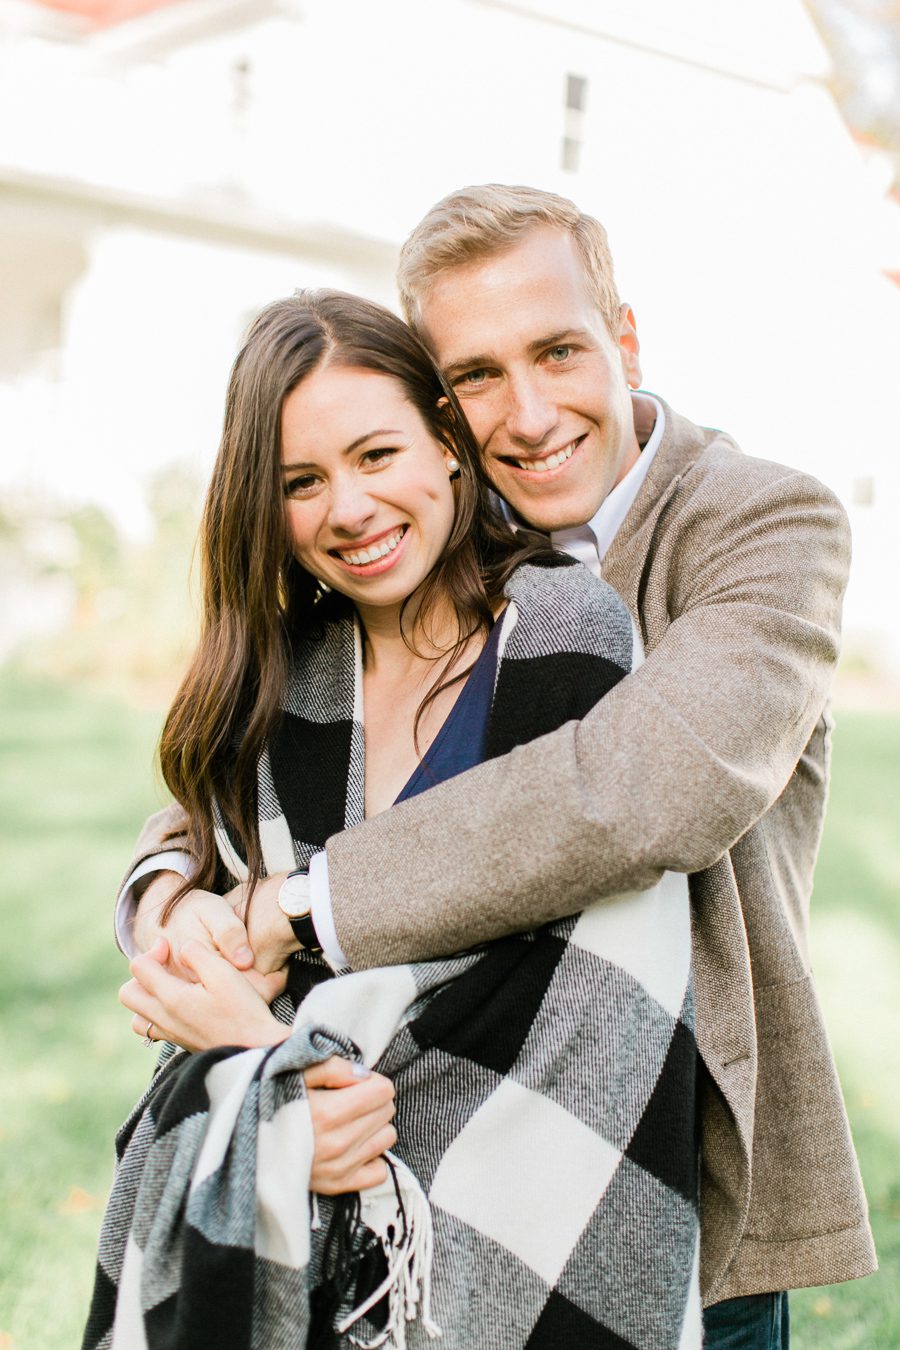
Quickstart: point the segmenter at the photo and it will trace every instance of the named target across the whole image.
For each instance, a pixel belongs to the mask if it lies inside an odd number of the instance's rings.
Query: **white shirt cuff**
[[[183,850],[168,850],[147,858],[134,869],[127,878],[117,899],[114,918],[116,941],[121,951],[130,959],[138,954],[133,935],[133,928],[137,910],[137,900],[132,889],[138,880],[150,874],[162,871],[173,871],[190,880],[196,870],[193,858]]]
[[[642,636],[633,618],[631,620],[633,637],[632,660],[631,673],[634,673],[645,662],[645,654]]]
[[[328,871],[327,855],[324,850],[311,856],[309,864],[310,890],[310,915],[324,959],[337,972],[348,970],[349,964],[339,942],[333,918]]]

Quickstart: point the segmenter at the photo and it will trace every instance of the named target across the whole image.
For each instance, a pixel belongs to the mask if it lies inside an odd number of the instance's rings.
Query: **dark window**
[[[588,93],[588,79],[568,72],[566,76],[564,126],[561,148],[561,166],[564,171],[577,172],[579,168],[583,138],[583,125]]]
[[[588,82],[586,78],[568,73],[566,81],[566,108],[574,111],[581,112],[585,111]]]

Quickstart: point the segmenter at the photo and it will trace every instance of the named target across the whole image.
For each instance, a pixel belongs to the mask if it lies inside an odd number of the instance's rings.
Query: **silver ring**
[[[153,1045],[154,1041],[151,1035],[151,1032],[154,1024],[149,1021],[143,1038],[142,1043],[145,1047],[149,1047]]]

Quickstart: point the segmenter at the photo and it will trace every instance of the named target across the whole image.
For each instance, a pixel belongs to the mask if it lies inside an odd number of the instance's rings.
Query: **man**
[[[728,436],[689,424],[656,398],[643,395],[634,316],[617,295],[604,231],[563,199],[529,189],[484,187],[456,192],[431,210],[404,246],[399,273],[403,309],[434,352],[482,447],[489,474],[516,517],[540,529],[603,575],[625,597],[644,639],[648,659],[583,720],[487,764],[334,839],[317,861],[311,918],[321,945],[356,968],[448,953],[576,911],[593,898],[649,887],[667,869],[691,873],[699,1049],[704,1060],[701,1223],[706,1345],[785,1348],[788,1339],[786,1289],[859,1277],[875,1268],[865,1205],[831,1055],[810,977],[807,947],[808,904],[825,803],[828,761],[827,694],[835,662],[850,543],[843,511],[828,491],[804,474],[742,455]],[[243,932],[225,908],[207,924],[220,946],[234,954]],[[153,824],[138,857],[159,852],[162,829],[180,823],[172,811]]]

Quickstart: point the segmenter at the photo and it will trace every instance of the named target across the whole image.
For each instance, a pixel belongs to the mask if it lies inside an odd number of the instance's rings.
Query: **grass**
[[[874,1277],[826,1289],[799,1291],[792,1296],[792,1345],[801,1350],[891,1350],[900,1345],[900,1088],[900,838],[897,803],[900,799],[900,714],[843,713],[837,717],[831,797],[813,899],[812,954],[819,989],[837,1058],[854,1136],[864,1176],[881,1269]]]
[[[91,1289],[97,1231],[112,1172],[113,1133],[147,1079],[151,1066],[114,994],[127,972],[111,938],[111,901],[134,840],[136,823],[156,804],[150,765],[159,719],[61,685],[30,684],[5,674],[0,681],[0,821],[0,921],[4,955],[0,1002],[3,1032],[0,1068],[0,1342],[1,1350],[69,1350],[79,1344]]]
[[[69,686],[33,681],[0,672],[0,821],[0,914],[4,959],[0,984],[0,1214],[0,1350],[69,1350],[79,1344],[92,1284],[96,1238],[112,1168],[114,1131],[145,1083],[152,1063],[114,997],[126,969],[111,940],[111,900],[140,822],[158,802],[150,766],[159,717]],[[900,1342],[900,1189],[895,1162],[900,1148],[900,993],[897,986],[900,951],[900,832],[896,827],[896,803],[900,795],[900,715],[842,715],[835,741],[835,780],[814,898],[813,954],[868,1189],[883,1271],[869,1280],[792,1295],[793,1350],[893,1350]]]

